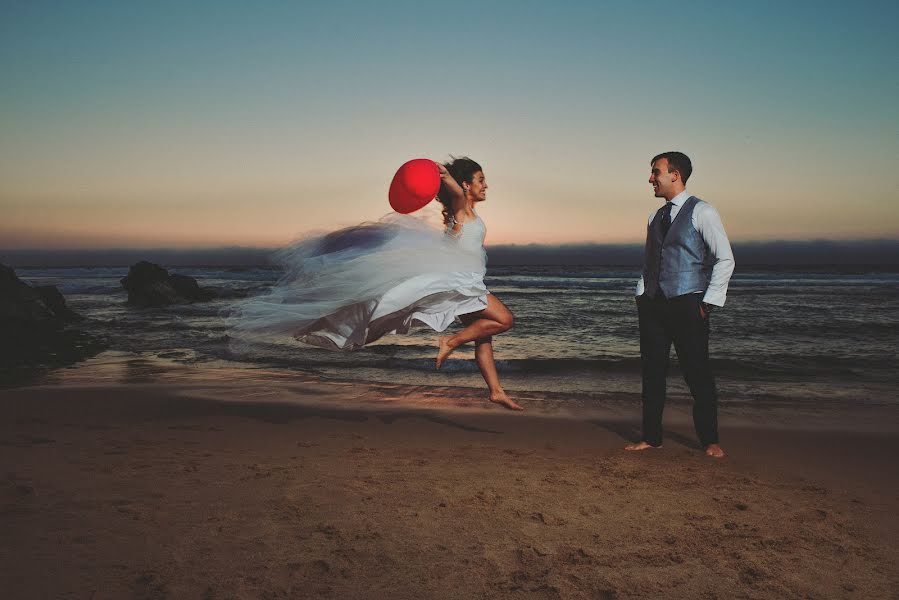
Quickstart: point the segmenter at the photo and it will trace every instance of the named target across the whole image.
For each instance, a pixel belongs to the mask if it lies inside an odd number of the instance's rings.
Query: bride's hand
[[[462,189],[443,164],[435,162],[438,167],[440,178],[442,183],[441,188],[447,190],[453,199],[453,206],[464,200],[464,193]]]

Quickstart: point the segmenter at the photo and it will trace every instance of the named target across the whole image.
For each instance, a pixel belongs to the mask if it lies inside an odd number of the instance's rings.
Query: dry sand
[[[45,385],[0,391],[0,589],[4,598],[859,598],[897,597],[897,429],[893,407],[849,422],[845,409],[788,419],[782,412],[722,411],[722,442],[731,455],[725,460],[707,459],[696,445],[685,407],[673,407],[666,416],[670,431],[662,450],[630,455],[620,448],[636,435],[639,411],[630,399],[572,411],[539,399],[523,400],[529,411],[516,414],[483,404],[475,391],[327,383],[276,372],[164,367],[147,363],[110,369],[87,365],[55,374]]]

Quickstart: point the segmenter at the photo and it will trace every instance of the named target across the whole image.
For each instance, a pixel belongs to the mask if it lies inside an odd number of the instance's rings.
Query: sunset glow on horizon
[[[801,5],[728,5],[694,1],[676,9],[661,1],[612,7],[576,2],[553,7],[538,3],[458,3],[451,12],[441,5],[391,1],[380,7],[346,1],[316,6],[276,2],[252,6],[233,2],[126,5],[100,1],[66,4],[6,3],[0,32],[0,249],[281,246],[303,235],[377,219],[388,212],[387,188],[396,168],[408,159],[468,155],[483,165],[489,186],[487,202],[478,208],[488,226],[488,244],[641,243],[648,213],[660,205],[647,182],[651,156],[674,148],[692,156],[695,171],[687,189],[718,207],[733,241],[899,238],[898,181],[891,174],[899,154],[899,72],[895,68],[899,44],[891,28],[899,14],[896,3],[872,2],[807,10]]]

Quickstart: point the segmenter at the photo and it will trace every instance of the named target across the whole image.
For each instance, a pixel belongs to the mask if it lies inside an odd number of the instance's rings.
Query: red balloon
[[[439,170],[435,162],[428,159],[413,159],[403,164],[396,173],[391,183],[388,194],[391,207],[399,213],[410,213],[420,209],[430,202],[438,193],[440,186],[440,175]]]

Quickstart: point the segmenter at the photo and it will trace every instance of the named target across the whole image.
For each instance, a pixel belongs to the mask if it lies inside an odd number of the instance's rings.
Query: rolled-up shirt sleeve
[[[635,296],[639,297],[643,294],[645,290],[645,286],[643,277],[642,272],[637,282],[635,290]],[[651,224],[654,217],[657,211],[654,211],[649,214],[647,225],[647,231]]]
[[[703,238],[715,260],[712,271],[709,284],[702,301],[716,306],[724,306],[729,282],[734,270],[735,262],[731,246],[719,214],[715,208],[709,204],[703,202],[698,204],[694,210],[693,217],[693,225]]]

